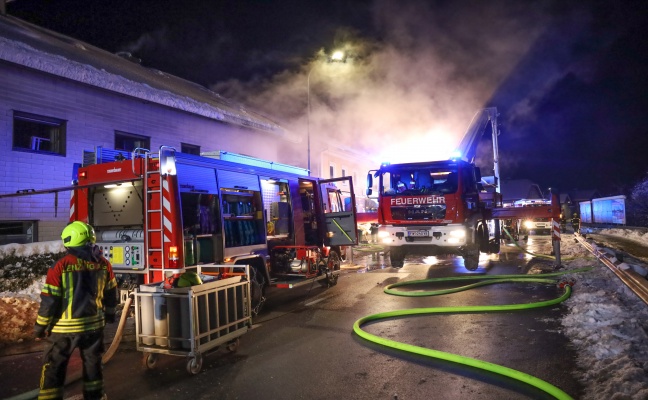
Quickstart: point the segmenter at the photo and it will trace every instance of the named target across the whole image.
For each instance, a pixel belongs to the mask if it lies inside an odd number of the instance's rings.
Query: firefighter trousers
[[[66,372],[70,358],[75,348],[78,348],[82,362],[83,394],[85,400],[101,399],[104,394],[102,362],[102,357],[104,350],[104,336],[103,329],[91,332],[75,334],[59,334],[53,333],[48,339],[49,343],[44,352],[43,363],[40,380],[39,400],[63,399]]]

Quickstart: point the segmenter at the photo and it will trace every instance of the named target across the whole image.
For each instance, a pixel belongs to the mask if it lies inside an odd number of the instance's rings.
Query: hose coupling
[[[567,286],[572,287],[575,285],[575,281],[571,280],[573,281],[561,281],[558,285],[558,286],[560,289],[564,289]]]

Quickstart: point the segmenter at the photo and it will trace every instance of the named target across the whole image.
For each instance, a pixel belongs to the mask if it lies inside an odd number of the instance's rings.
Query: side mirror
[[[372,194],[373,178],[371,173],[367,174],[367,184],[366,195],[369,196]]]

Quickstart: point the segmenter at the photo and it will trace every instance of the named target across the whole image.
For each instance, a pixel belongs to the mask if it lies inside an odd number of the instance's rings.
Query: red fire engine
[[[74,187],[28,192],[32,194],[71,190],[70,219],[88,222],[95,228],[98,244],[113,266],[121,284],[123,297],[140,284],[160,282],[190,266],[216,264],[249,265],[251,270],[252,304],[257,311],[264,299],[263,295],[267,287],[290,288],[316,281],[326,286],[336,285],[342,258],[348,246],[357,244],[355,201],[351,177],[322,180],[308,175],[308,170],[226,152],[216,152],[201,156],[178,153],[173,148],[162,146],[157,154],[138,148],[132,153],[99,148],[84,154],[84,164],[77,170]],[[344,208],[344,197],[351,197],[348,209]]]
[[[500,219],[536,217],[558,218],[560,208],[555,195],[552,204],[542,207],[502,207],[499,185],[497,109],[487,108],[477,113],[459,147],[459,156],[447,160],[396,164],[384,164],[377,170],[370,171],[367,178],[367,196],[371,195],[375,178],[377,180],[378,200],[377,222],[379,226],[378,241],[384,246],[393,266],[398,268],[403,266],[405,255],[411,253],[427,255],[456,254],[463,257],[465,267],[469,270],[477,270],[480,253],[498,253],[500,249]],[[480,169],[474,162],[479,142],[489,127],[492,133],[493,176],[483,177]]]

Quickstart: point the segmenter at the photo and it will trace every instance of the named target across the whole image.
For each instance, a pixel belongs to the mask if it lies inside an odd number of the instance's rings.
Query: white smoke
[[[380,39],[369,39],[350,29],[340,29],[336,43],[342,43],[347,56],[345,63],[329,62],[322,50],[297,71],[284,71],[265,81],[243,82],[232,80],[213,85],[212,89],[225,97],[237,99],[273,116],[297,136],[303,136],[308,124],[307,99],[310,79],[310,131],[313,138],[337,139],[350,146],[376,154],[377,159],[391,158],[404,157],[409,161],[447,157],[460,140],[473,114],[487,104],[494,92],[542,32],[547,18],[540,7],[518,2],[448,2],[431,7],[428,2],[380,0],[373,4],[373,27]]]

